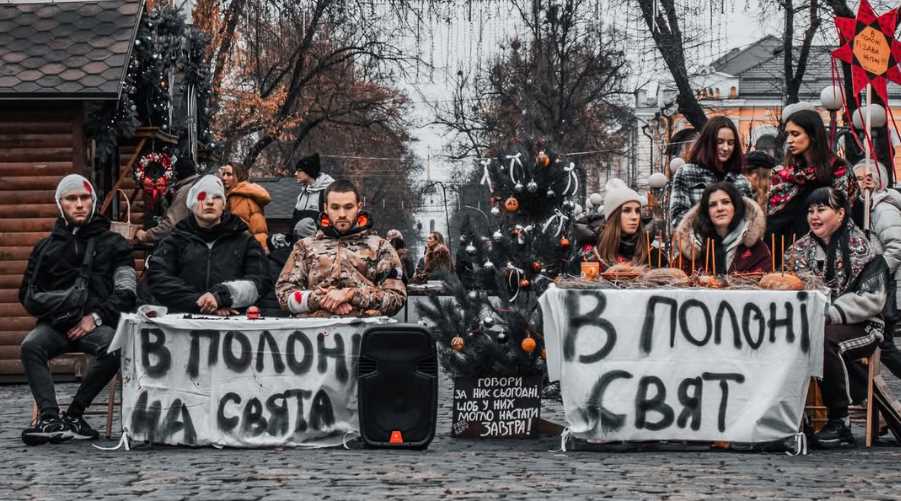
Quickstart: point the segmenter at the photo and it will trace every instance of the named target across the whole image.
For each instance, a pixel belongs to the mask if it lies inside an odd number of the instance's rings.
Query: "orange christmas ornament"
[[[511,196],[505,200],[504,205],[505,210],[509,213],[514,213],[518,211],[519,207],[519,202],[516,198]]]
[[[451,346],[454,351],[459,352],[463,350],[465,346],[465,343],[463,338],[458,336],[453,338],[451,342]]]
[[[570,245],[570,240],[564,237],[560,239],[560,246],[564,248],[568,248]]]
[[[522,350],[528,353],[532,353],[536,348],[537,344],[533,338],[529,337],[522,340],[521,345]]]

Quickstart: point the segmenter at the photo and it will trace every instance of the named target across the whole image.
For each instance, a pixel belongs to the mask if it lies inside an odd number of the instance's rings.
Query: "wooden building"
[[[75,2],[63,0],[50,3],[0,3],[0,380],[21,379],[22,370],[19,358],[19,343],[36,322],[19,303],[18,291],[32,246],[49,233],[59,213],[53,198],[57,182],[68,173],[79,173],[97,182],[98,191],[111,188],[120,172],[99,172],[94,166],[91,142],[85,137],[84,126],[89,105],[101,101],[115,101],[119,99],[142,11],[142,2],[138,0]],[[120,149],[123,166],[136,157],[140,137]],[[77,369],[75,359],[62,359],[52,367],[56,374],[71,373]]]

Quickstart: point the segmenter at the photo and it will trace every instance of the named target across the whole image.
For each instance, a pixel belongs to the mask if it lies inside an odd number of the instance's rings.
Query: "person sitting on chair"
[[[807,197],[807,221],[811,230],[784,253],[786,269],[815,274],[829,288],[831,300],[825,311],[826,318],[822,388],[823,401],[827,409],[827,423],[815,436],[814,446],[829,448],[855,444],[848,425],[848,407],[852,400],[854,380],[849,375],[848,365],[858,359],[872,354],[883,337],[884,322],[881,316],[886,299],[886,287],[888,268],[882,256],[876,254],[863,231],[856,226],[851,218],[849,202],[845,191],[834,187],[819,187]]]
[[[225,210],[225,189],[220,179],[208,174],[196,182],[187,196],[187,204],[192,213],[176,225],[175,232],[160,243],[150,258],[147,272],[150,289],[155,299],[172,312],[197,313],[227,316],[255,303],[268,289],[267,266],[260,243],[249,233],[247,225],[240,219]]]
[[[96,439],[99,435],[83,418],[84,411],[119,370],[119,353],[107,353],[121,312],[132,311],[136,296],[136,277],[129,243],[120,235],[110,231],[110,220],[96,213],[97,195],[91,183],[81,175],[73,174],[63,178],[57,186],[55,198],[60,214],[49,237],[38,242],[31,254],[19,293],[19,299],[29,313],[38,319],[37,326],[28,333],[21,345],[21,359],[27,380],[40,413],[37,422],[22,432],[22,439],[28,446],[70,439]],[[93,356],[93,361],[67,411],[61,417],[48,361],[69,352],[83,352]]]
[[[325,189],[325,211],[320,218],[319,231],[312,237],[296,242],[276,284],[276,294],[283,309],[295,315],[303,314],[352,316],[369,315],[393,315],[405,304],[406,296],[401,260],[389,242],[370,231],[371,221],[367,213],[361,212],[362,204],[357,188],[349,180],[338,180]]]

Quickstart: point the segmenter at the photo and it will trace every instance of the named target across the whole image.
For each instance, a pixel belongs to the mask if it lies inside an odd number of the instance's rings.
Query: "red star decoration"
[[[839,35],[841,46],[832,52],[833,57],[851,65],[853,90],[856,96],[869,83],[883,102],[887,102],[887,80],[901,84],[901,71],[898,67],[898,62],[901,62],[901,44],[893,37],[897,23],[898,9],[892,9],[878,17],[867,0],[861,0],[856,18],[836,17],[835,22]],[[864,55],[875,54],[881,47],[883,55],[887,53],[888,59],[886,65],[884,58],[860,57]],[[865,51],[862,46],[866,46],[877,51]]]

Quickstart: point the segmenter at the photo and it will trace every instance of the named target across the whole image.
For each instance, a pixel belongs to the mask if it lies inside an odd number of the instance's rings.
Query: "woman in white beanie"
[[[614,178],[607,182],[603,210],[605,222],[596,246],[597,256],[601,261],[604,269],[620,264],[626,263],[637,266],[648,264],[648,240],[641,218],[641,207],[644,200],[638,193],[627,186],[622,180]],[[656,266],[659,258],[662,266],[666,265],[662,256],[657,256],[657,249],[651,249],[651,265]]]

